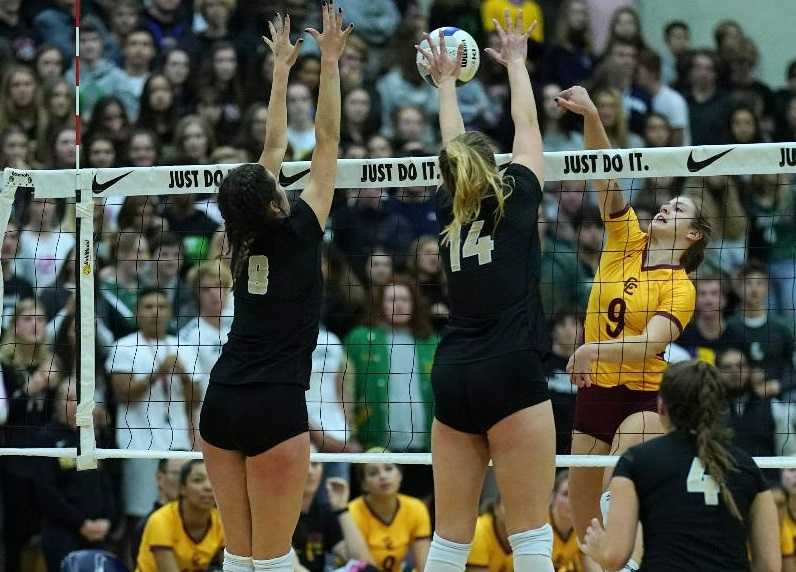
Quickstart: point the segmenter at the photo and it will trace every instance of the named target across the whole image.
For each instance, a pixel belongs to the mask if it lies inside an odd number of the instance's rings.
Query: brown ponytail
[[[719,486],[724,503],[732,515],[739,520],[743,520],[737,505],[726,483],[726,476],[735,469],[735,463],[728,449],[732,433],[723,423],[726,410],[726,396],[724,386],[715,367],[706,363],[697,361],[687,361],[671,365],[664,375],[660,391],[660,396],[666,408],[672,424],[676,429],[686,431],[694,435],[696,440],[697,454],[707,473]]]
[[[702,198],[692,193],[685,195],[692,201],[695,207],[695,213],[694,218],[691,222],[691,229],[698,231],[701,235],[700,239],[691,245],[681,256],[680,262],[686,272],[690,273],[696,270],[701,264],[705,257],[705,252],[710,241],[712,230],[712,225],[705,211],[705,206]]]
[[[484,198],[494,196],[498,204],[496,216],[496,225],[504,214],[505,202],[511,192],[506,189],[494,159],[494,152],[487,137],[477,132],[470,132],[458,136],[448,143],[440,153],[439,164],[442,178],[453,198],[453,221],[442,232],[444,242],[449,241],[450,233],[459,231],[462,226],[476,220],[480,213],[481,203]]]

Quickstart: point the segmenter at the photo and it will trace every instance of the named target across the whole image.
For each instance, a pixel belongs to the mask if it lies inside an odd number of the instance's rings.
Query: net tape
[[[80,262],[80,288],[87,298],[92,297],[94,276],[91,204],[97,198],[192,193],[216,193],[225,174],[239,165],[219,165],[175,166],[135,168],[49,170],[23,170],[7,168],[3,173],[3,188],[0,194],[0,228],[6,229],[17,189],[32,189],[36,198],[75,198],[81,190],[81,201],[77,208],[77,215],[83,222],[78,243]],[[746,174],[796,174],[796,143],[764,144],[641,149],[629,149],[544,153],[545,179],[549,181],[582,180],[606,178],[625,179],[668,177],[699,177]],[[436,186],[440,183],[437,156],[375,159],[339,159],[335,189],[391,188]],[[74,449],[28,449],[0,448],[0,455],[21,455],[77,458],[79,468],[93,468],[99,458],[197,458],[202,456],[197,452],[96,449],[93,419],[93,364],[81,363],[83,390],[78,408],[78,424],[81,436],[81,453]],[[408,464],[430,464],[432,455],[423,453],[394,453],[376,454],[316,453],[312,459],[324,462],[398,462]],[[310,161],[284,163],[278,175],[280,185],[286,190],[301,190],[308,184]],[[573,456],[557,456],[557,466],[579,466],[602,467],[613,466],[619,457],[593,455]],[[796,467],[796,458],[756,458],[762,468]],[[84,316],[80,336],[85,340],[93,340],[93,324],[90,318],[93,309],[90,305],[81,309]],[[510,154],[499,154],[494,157],[499,167],[505,167],[511,160]]]
[[[763,144],[564,152],[544,153],[545,181],[583,180],[594,178],[615,178],[622,179],[754,174],[796,173],[796,143]],[[225,174],[239,165],[225,164],[170,167],[83,169],[77,175],[75,170],[30,170],[4,169],[4,193],[19,188],[33,188],[37,198],[69,198],[75,196],[75,180],[79,181],[80,189],[97,198],[116,196],[159,195],[188,193],[215,193]],[[377,159],[339,159],[335,185],[336,189],[393,188],[439,185],[440,181],[436,156]],[[309,179],[310,161],[283,163],[278,178],[284,190],[299,190],[305,187]],[[508,154],[495,155],[498,166],[507,165],[512,157]]]

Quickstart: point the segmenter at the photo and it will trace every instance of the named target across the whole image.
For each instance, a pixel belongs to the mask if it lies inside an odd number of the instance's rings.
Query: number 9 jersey
[[[629,203],[623,210],[605,216],[605,241],[598,269],[593,282],[585,319],[585,339],[586,343],[610,340],[621,340],[626,336],[642,335],[653,315],[662,315],[671,320],[681,333],[693,315],[695,304],[695,289],[685,270],[679,265],[646,266],[646,260],[649,235],[641,230],[635,213]],[[662,353],[641,362],[610,363],[597,359],[592,376],[594,382],[603,388],[624,385],[629,389],[639,391],[658,391],[667,364]]]
[[[316,216],[308,204],[300,198],[292,204],[289,216],[275,221],[253,240],[240,275],[236,277],[234,288],[234,316],[227,342],[211,373],[210,384],[233,385],[256,383],[309,386],[312,353],[317,343],[322,293],[321,250],[323,232]]]
[[[503,216],[496,225],[497,201],[494,196],[483,198],[478,219],[449,234],[449,240],[440,241],[440,250],[446,275],[450,300],[450,320],[443,333],[435,358],[436,365],[479,361],[521,350],[536,350],[543,354],[549,349],[546,321],[542,309],[539,285],[541,273],[541,248],[537,227],[538,209],[543,195],[538,178],[525,166],[512,163],[506,167],[503,177],[507,195]],[[449,190],[443,184],[436,193],[436,209],[439,222],[444,229],[453,221],[453,199]]]

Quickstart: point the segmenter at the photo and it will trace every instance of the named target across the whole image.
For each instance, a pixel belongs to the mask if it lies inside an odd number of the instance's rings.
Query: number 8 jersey
[[[228,339],[211,373],[210,384],[235,385],[254,383],[268,383],[300,385],[308,390],[311,370],[311,357],[317,343],[322,293],[322,279],[320,263],[323,232],[316,216],[309,205],[300,198],[292,206],[289,216],[275,221],[263,230],[251,244],[248,258],[234,284],[234,317]]]
[[[527,167],[511,163],[506,169],[503,178],[507,194],[503,216],[496,225],[497,200],[493,197],[483,198],[478,218],[450,235],[449,240],[440,241],[440,251],[446,275],[450,301],[450,319],[437,350],[434,363],[448,364],[478,361],[529,348],[544,353],[549,349],[549,340],[540,298],[541,250],[537,226],[538,208],[542,198],[539,180]],[[436,193],[436,208],[438,221],[444,229],[453,221],[453,206],[451,192],[443,184]]]
[[[605,241],[599,265],[590,293],[585,320],[585,339],[586,343],[610,340],[621,340],[626,336],[634,336],[642,334],[653,315],[661,315],[670,319],[681,333],[693,315],[695,302],[695,288],[682,266],[665,265],[646,266],[648,234],[641,230],[635,212],[628,204],[623,210],[604,217],[605,229]],[[609,363],[598,359],[594,367],[593,381],[603,387],[626,385],[630,390],[658,391],[667,364],[662,353],[641,362]]]

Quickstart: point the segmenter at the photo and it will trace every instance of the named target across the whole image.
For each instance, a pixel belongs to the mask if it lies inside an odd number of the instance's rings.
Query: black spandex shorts
[[[242,452],[245,456],[255,456],[295,436],[308,431],[308,419],[304,388],[298,385],[253,384],[233,385],[211,384],[207,389],[202,407],[199,426],[202,439],[218,448]]]
[[[516,412],[550,399],[540,356],[536,351],[523,350],[475,362],[450,364],[433,364],[431,378],[435,403],[435,417],[441,422],[459,431],[474,434],[484,434],[496,423]]]
[[[657,412],[657,391],[649,391],[631,390],[624,386],[606,387],[593,385],[578,390],[576,402],[574,427],[575,431],[586,434],[606,443],[611,444],[619,427],[624,420],[631,415],[643,411]]]

